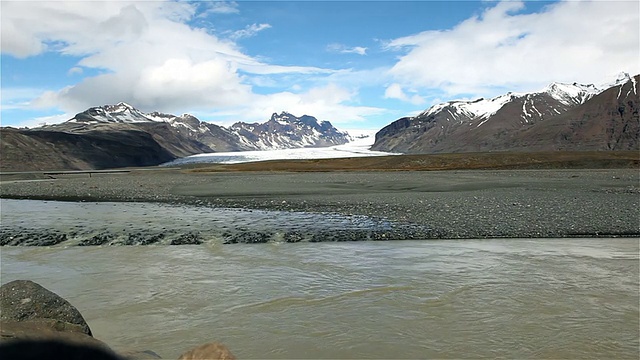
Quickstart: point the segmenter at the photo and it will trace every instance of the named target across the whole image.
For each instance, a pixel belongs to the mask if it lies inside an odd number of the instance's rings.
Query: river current
[[[152,350],[170,359],[193,347],[212,340],[224,342],[238,358],[592,358],[639,358],[639,239],[495,239],[328,243],[208,244],[187,246],[1,247],[1,283],[17,279],[31,279],[69,300],[84,316],[95,335],[117,350]]]

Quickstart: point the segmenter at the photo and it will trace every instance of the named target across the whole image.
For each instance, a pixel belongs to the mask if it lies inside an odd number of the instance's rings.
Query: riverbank
[[[4,198],[85,201],[158,202],[216,207],[309,212],[324,212],[348,215],[360,215],[402,223],[414,224],[431,229],[428,236],[435,238],[561,237],[640,236],[640,174],[637,169],[582,169],[406,171],[339,171],[317,172],[255,171],[197,171],[193,169],[145,168],[123,173],[63,174],[45,176],[35,173],[24,175],[5,175],[1,177],[0,196]]]

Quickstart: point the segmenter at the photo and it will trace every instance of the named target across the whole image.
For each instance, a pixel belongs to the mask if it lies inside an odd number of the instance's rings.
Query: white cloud
[[[249,106],[254,95],[246,74],[254,75],[332,73],[332,70],[309,67],[267,64],[244,54],[232,40],[218,37],[203,29],[189,26],[187,22],[195,16],[199,3],[147,1],[81,2],[3,2],[2,21],[2,52],[19,57],[32,56],[48,51],[79,57],[77,69],[100,69],[100,75],[85,78],[78,83],[67,87],[48,91],[32,101],[32,105],[42,108],[57,108],[69,113],[76,113],[92,106],[125,101],[135,105],[144,111],[165,111],[169,112],[192,111],[221,107]],[[234,38],[250,36],[269,28],[269,24],[254,24],[235,34]],[[218,5],[207,4],[210,11],[224,12]],[[238,7],[235,2],[225,2],[228,8]],[[69,74],[78,73],[75,67]]]
[[[246,26],[245,29],[236,31],[231,34],[230,39],[237,40],[254,36],[259,32],[272,27],[268,24],[254,24]]]
[[[26,127],[31,128],[43,126],[48,125],[58,124],[73,118],[75,114],[63,113],[65,114],[60,114],[37,117],[30,120],[20,123],[17,127]]]
[[[527,91],[539,89],[552,81],[601,83],[621,71],[627,71],[636,74],[640,72],[639,55],[639,3],[635,1],[566,1],[547,6],[540,13],[523,14],[524,2],[500,2],[488,9],[480,16],[470,18],[449,30],[424,32],[392,40],[387,45],[388,49],[407,51],[388,72],[397,82],[409,86],[425,89],[439,89],[449,95],[462,94],[490,95],[498,89],[503,90]]]
[[[51,20],[44,30],[29,33],[28,20],[21,30],[44,45],[44,52],[52,40],[56,42],[56,51],[81,57],[77,67],[69,71],[74,74],[79,69],[100,69],[102,74],[85,78],[78,83],[64,88],[31,94],[33,98],[23,103],[42,108],[58,108],[69,114],[80,112],[89,107],[125,101],[145,111],[163,111],[172,113],[191,112],[198,114],[225,115],[237,121],[265,121],[271,113],[285,110],[299,115],[307,114],[338,123],[365,120],[367,116],[384,112],[381,108],[358,105],[357,91],[326,82],[333,75],[347,76],[348,70],[338,71],[313,67],[267,64],[242,53],[233,42],[215,36],[202,29],[189,27],[183,20],[193,15],[192,9],[184,4],[151,3],[122,4],[121,8],[112,8],[112,4],[102,4],[101,17],[91,12],[81,3],[76,7],[73,2],[63,11],[50,11]],[[327,80],[308,81],[308,77],[291,92],[282,91],[272,94],[256,94],[251,87],[252,79],[277,79],[285,77],[295,81],[296,76],[324,76]],[[27,8],[14,7],[10,17],[3,13],[3,21],[27,16],[35,24],[38,16],[32,17]],[[248,26],[249,33],[267,29],[267,24]],[[30,120],[29,125],[35,125],[45,122],[50,123],[59,118]],[[61,20],[73,13],[73,21],[67,22]],[[42,2],[49,11],[52,4]],[[77,34],[82,27],[85,34]]]
[[[192,9],[187,4],[177,3],[129,2],[125,1],[109,2],[97,2],[93,1],[71,2],[51,1],[47,2],[11,1],[3,1],[1,17],[2,21],[2,52],[19,57],[37,55],[50,49],[69,55],[85,55],[94,53],[117,42],[129,40],[144,31],[149,26],[140,8],[157,15],[161,11],[166,18],[186,18]]]
[[[75,66],[77,67],[72,67],[72,68],[68,70],[67,75],[71,76],[75,75],[79,75],[83,74],[83,69],[80,67],[79,67]]]
[[[387,111],[381,108],[357,105],[357,92],[347,89],[332,83],[327,85],[313,88],[301,93],[283,92],[265,95],[253,95],[250,108],[240,107],[202,114],[203,119],[220,117],[235,118],[239,121],[251,121],[262,122],[267,120],[272,113],[286,111],[298,116],[307,114],[322,120],[326,120],[336,124],[342,124],[365,121],[368,116],[382,114]],[[229,125],[236,121],[231,121],[226,124]]]
[[[239,120],[264,120],[270,113],[286,110],[298,115],[307,114],[338,122],[359,121],[373,115],[388,114],[394,111],[359,104],[359,89],[369,87],[367,94],[384,91],[384,97],[421,106],[437,97],[445,99],[455,96],[489,96],[509,90],[520,91],[537,90],[552,81],[577,81],[599,83],[623,70],[640,74],[638,2],[569,1],[551,4],[538,13],[526,14],[524,2],[501,2],[447,30],[424,32],[388,41],[386,48],[401,52],[392,67],[344,69],[338,70],[307,66],[282,66],[248,55],[234,42],[271,28],[269,24],[255,22],[236,32],[218,33],[194,26],[203,14],[234,14],[239,12],[238,2],[126,1],[3,1],[1,16],[2,53],[22,58],[50,51],[79,58],[78,63],[68,71],[68,75],[82,75],[83,80],[65,88],[39,92],[31,97],[13,101],[10,106],[37,106],[56,109],[72,114],[93,106],[122,101],[129,102],[144,111],[189,112],[234,115]],[[336,53],[367,55],[368,48],[334,43],[324,49]],[[272,87],[275,94],[258,94],[254,88]]]
[[[200,4],[207,7],[206,10],[200,13],[199,17],[206,17],[212,14],[235,14],[240,12],[238,8],[238,3],[235,1],[204,1]]]
[[[412,96],[407,95],[403,90],[401,85],[397,83],[393,83],[386,88],[384,96],[385,98],[396,99],[406,102],[409,102],[415,105],[420,105],[426,102],[421,96],[415,94]]]
[[[349,47],[345,45],[337,43],[332,43],[327,46],[327,51],[331,52],[344,53],[352,53],[360,55],[366,55],[367,48],[365,47],[361,47],[357,46],[355,47]]]
[[[3,16],[1,27],[1,39],[2,51],[10,54],[18,58],[24,58],[42,53],[45,48],[45,44],[39,39],[16,28],[16,24],[14,22],[6,21]],[[5,9],[3,14],[6,14],[7,3],[2,5]]]
[[[332,83],[327,85],[313,88],[303,93],[297,93],[283,92],[270,95],[258,96],[254,101],[255,115],[264,118],[264,114],[268,114],[285,110],[298,116],[306,114],[314,116],[321,120],[327,120],[336,124],[365,121],[367,116],[381,113],[386,110],[374,107],[354,105],[357,95],[356,91],[349,90],[338,85]]]
[[[37,88],[25,87],[2,87],[1,92],[2,108],[3,110],[14,109],[26,109],[29,105],[29,100],[39,96],[45,92],[45,90]]]

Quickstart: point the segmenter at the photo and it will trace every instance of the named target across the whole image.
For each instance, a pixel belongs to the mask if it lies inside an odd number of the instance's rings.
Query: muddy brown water
[[[21,278],[33,280],[66,298],[82,312],[96,336],[118,350],[152,350],[169,359],[190,348],[215,339],[228,345],[239,358],[469,358],[490,357],[525,358],[639,358],[640,248],[639,239],[507,239],[326,243],[284,243],[276,237],[269,245],[222,244],[225,231],[266,231],[276,235],[284,231],[350,231],[394,229],[395,223],[363,216],[229,209],[146,203],[96,203],[12,200],[2,199],[2,229],[53,230],[69,234],[68,240],[51,247],[0,247],[1,283]],[[170,240],[170,235],[151,246],[76,246],[81,239],[96,233],[126,234],[139,232],[182,233],[198,229],[205,242],[194,246],[161,246]]]
[[[151,349],[166,358],[175,358],[185,350],[211,340],[225,342],[239,358],[512,358],[637,359],[639,355],[639,239],[506,239],[379,242],[269,244],[249,245],[208,243],[194,246],[4,247],[0,249],[2,284],[15,279],[31,279],[66,298],[82,312],[95,336],[117,349]]]

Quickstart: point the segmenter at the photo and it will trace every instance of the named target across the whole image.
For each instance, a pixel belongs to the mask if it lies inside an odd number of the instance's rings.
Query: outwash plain
[[[200,206],[361,215],[429,228],[426,238],[461,239],[465,238],[640,237],[640,153],[636,151],[622,152],[470,153],[465,154],[413,155],[340,159],[272,161],[229,165],[200,164],[179,168],[154,167],[137,169],[124,169],[120,172],[39,172],[2,174],[0,192],[1,198],[83,201],[152,202],[198,205]]]

